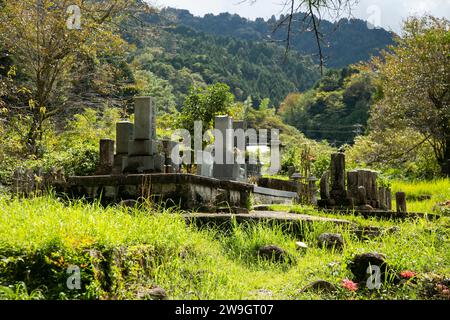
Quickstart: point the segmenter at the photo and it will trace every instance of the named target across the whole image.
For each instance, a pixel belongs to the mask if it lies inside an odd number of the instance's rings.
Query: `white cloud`
[[[366,20],[373,18],[374,12],[373,8],[378,8],[380,15],[379,20],[381,26],[394,31],[399,32],[401,28],[402,21],[411,15],[416,15],[431,14],[440,17],[445,17],[450,19],[450,0],[360,0],[359,4],[353,11],[353,16]],[[244,17],[252,19],[259,17],[268,18],[273,14],[277,15],[281,12],[283,8],[282,4],[284,0],[258,0],[253,6],[248,3],[242,3],[243,0],[149,0],[150,3],[155,4],[160,7],[169,6],[181,9],[187,9],[196,15],[203,15],[209,13],[217,14],[223,12],[236,13]]]

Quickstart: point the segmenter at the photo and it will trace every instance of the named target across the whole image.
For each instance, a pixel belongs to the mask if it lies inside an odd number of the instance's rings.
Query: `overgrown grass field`
[[[69,202],[53,197],[43,197],[31,199],[12,199],[4,195],[0,200],[0,297],[6,299],[135,299],[150,298],[146,293],[150,288],[160,287],[166,290],[169,299],[424,299],[422,280],[433,276],[450,277],[450,219],[446,215],[436,221],[418,220],[396,221],[367,220],[359,217],[336,215],[341,219],[348,219],[357,225],[387,227],[398,226],[399,232],[370,239],[359,239],[349,228],[327,223],[317,223],[303,227],[303,234],[288,233],[281,228],[260,224],[235,225],[227,230],[220,228],[200,229],[188,225],[176,210],[152,210],[115,207],[104,208],[99,205],[80,202]],[[355,254],[374,251],[386,254],[388,262],[396,272],[410,270],[418,274],[417,279],[398,285],[386,282],[380,290],[371,291],[364,288],[355,292],[346,291],[341,285],[343,280],[353,278],[347,265]],[[450,199],[449,180],[443,180],[433,183],[419,184],[394,183],[393,188],[407,192],[408,196],[429,193],[432,200],[409,202],[410,209],[415,211],[432,210],[434,203]],[[323,232],[340,232],[346,243],[343,252],[318,248],[317,237]],[[257,254],[259,248],[265,245],[276,245],[287,251],[289,258],[282,262],[264,259]],[[320,279],[334,283],[339,290],[332,293],[300,292],[307,284]],[[68,276],[67,270],[72,264],[81,268],[81,290],[69,290],[66,284]],[[296,241],[307,242],[308,250],[297,250]],[[309,214],[320,214],[309,209]]]

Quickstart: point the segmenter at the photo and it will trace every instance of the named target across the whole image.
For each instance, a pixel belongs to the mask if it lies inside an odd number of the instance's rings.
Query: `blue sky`
[[[407,16],[414,15],[431,14],[436,16],[450,18],[450,0],[360,0],[358,5],[353,10],[353,16],[359,18],[370,21],[374,24],[396,32],[400,32],[402,22]],[[212,13],[217,14],[223,12],[237,13],[242,16],[252,19],[259,17],[268,18],[273,14],[278,15],[282,9],[283,0],[257,0],[255,4],[241,3],[244,0],[148,0],[148,2],[159,7],[169,6],[182,9],[187,9],[196,15],[202,16],[207,13]]]

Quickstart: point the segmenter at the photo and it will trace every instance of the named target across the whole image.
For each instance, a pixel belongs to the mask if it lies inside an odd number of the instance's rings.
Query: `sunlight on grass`
[[[387,255],[389,263],[398,271],[407,269],[419,272],[434,272],[445,275],[450,273],[449,219],[444,218],[437,222],[421,220],[405,222],[368,220],[358,217],[348,217],[355,224],[390,227],[399,226],[399,233],[379,238],[360,240],[348,227],[327,223],[313,223],[302,229],[302,233],[296,235],[283,231],[281,227],[258,224],[236,224],[226,230],[219,228],[199,229],[187,226],[183,217],[172,210],[159,212],[113,207],[104,208],[98,205],[79,202],[64,203],[50,197],[30,199],[10,199],[0,198],[0,290],[4,285],[4,297],[20,297],[88,299],[134,299],[137,293],[155,285],[163,287],[172,299],[369,299],[364,293],[350,294],[341,288],[335,294],[301,293],[301,289],[313,281],[321,279],[333,282],[339,289],[342,279],[352,278],[346,264],[357,253],[376,251]],[[65,268],[70,264],[84,265],[82,271],[89,285],[82,293],[66,292],[62,285],[67,277]],[[317,237],[323,232],[342,233],[346,244],[342,252],[318,248]],[[261,258],[256,252],[263,245],[276,245],[284,250],[289,259],[278,262]],[[98,275],[98,263],[87,253],[93,251],[106,258],[105,263],[110,266],[106,270],[112,284],[107,288]],[[414,292],[392,289],[386,298],[414,297]],[[304,241],[309,246],[307,250],[297,250],[296,241]],[[24,263],[29,269],[26,277],[20,276]],[[327,216],[342,219],[344,216],[327,214]],[[20,289],[10,291],[9,286]]]
[[[450,179],[439,179],[432,181],[418,181],[412,182],[394,181],[392,184],[392,188],[393,194],[400,191],[405,192],[407,196],[407,207],[408,211],[421,212],[432,212],[441,213],[437,205],[446,201],[450,200]],[[394,209],[395,207],[395,200],[394,202]]]

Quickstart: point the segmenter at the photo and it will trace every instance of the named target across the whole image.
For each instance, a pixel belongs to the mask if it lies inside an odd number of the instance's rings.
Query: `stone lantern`
[[[290,178],[291,180],[296,182],[301,183],[301,180],[305,179],[304,178],[299,172],[295,172]]]

